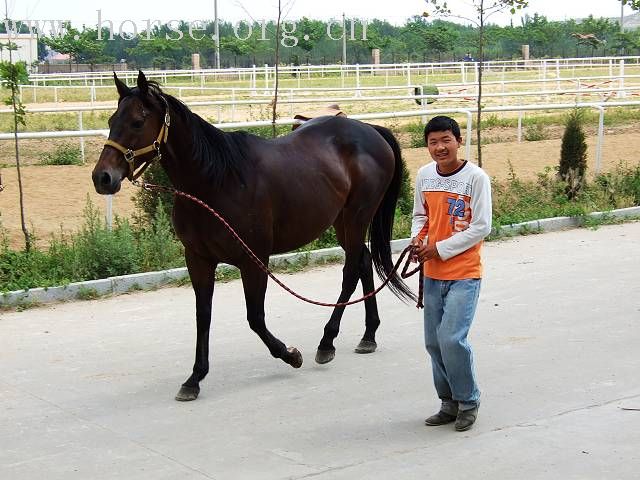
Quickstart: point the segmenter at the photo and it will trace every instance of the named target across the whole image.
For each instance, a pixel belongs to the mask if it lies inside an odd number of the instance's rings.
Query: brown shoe
[[[475,422],[478,414],[478,406],[467,410],[459,410],[457,416],[455,420],[455,430],[460,432],[469,430]]]
[[[430,426],[438,426],[448,424],[456,421],[456,416],[445,412],[441,410],[437,413],[429,417],[425,421],[425,425]]]

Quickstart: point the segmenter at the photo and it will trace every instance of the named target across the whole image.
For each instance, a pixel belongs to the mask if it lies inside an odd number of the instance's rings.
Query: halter
[[[166,107],[163,124],[156,139],[151,145],[135,150],[124,147],[111,139],[107,139],[104,145],[112,147],[123,153],[125,161],[129,164],[129,171],[126,177],[132,182],[141,176],[148,167],[157,160],[160,160],[162,156],[160,149],[161,145],[167,143],[170,123],[169,107],[165,97],[160,97],[164,102]],[[149,160],[143,160],[137,170],[135,168],[135,158],[153,151],[156,152],[155,156]]]

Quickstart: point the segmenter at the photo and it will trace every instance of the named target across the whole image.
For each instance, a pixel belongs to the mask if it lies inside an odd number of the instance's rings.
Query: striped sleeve
[[[413,238],[417,237],[424,241],[427,235],[428,229],[428,213],[424,201],[420,186],[423,173],[423,169],[420,169],[416,176],[416,180],[414,196],[414,204],[412,220],[411,237]]]

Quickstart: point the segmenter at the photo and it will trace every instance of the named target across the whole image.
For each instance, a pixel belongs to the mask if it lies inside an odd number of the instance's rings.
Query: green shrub
[[[53,152],[46,152],[42,154],[40,164],[43,165],[82,165],[82,161],[80,148],[70,144],[63,144],[55,149]]]
[[[170,233],[168,219],[161,208],[151,223],[143,228],[132,227],[127,221],[116,217],[112,229],[108,228],[100,213],[88,199],[84,213],[84,223],[79,231],[72,235],[61,234],[52,237],[47,251],[34,247],[29,251],[15,251],[10,249],[4,233],[0,238],[0,291],[5,291],[67,284],[74,282],[176,267],[184,265],[182,246],[174,238]]]
[[[145,271],[150,271],[163,269],[181,263],[184,253],[183,247],[181,243],[175,239],[170,219],[165,209],[161,199],[159,199],[157,207],[152,222],[140,231],[139,236],[139,244],[141,268]]]
[[[440,95],[440,91],[438,89],[435,85],[424,85],[422,88],[422,95]],[[423,101],[427,106],[435,102],[438,98],[427,98],[423,99],[416,99],[416,103],[421,106]],[[420,90],[417,86],[414,91],[416,95],[420,95]]]
[[[548,137],[545,127],[539,123],[533,123],[525,129],[524,138],[527,141],[537,141],[546,140]]]
[[[582,188],[585,180],[585,175],[587,164],[587,145],[585,139],[585,134],[583,128],[583,111],[576,108],[566,116],[565,129],[562,139],[560,161],[558,173],[560,178],[566,185],[565,190],[566,194],[569,199],[574,199]]]
[[[396,205],[401,214],[411,214],[413,210],[414,195],[413,186],[411,180],[410,174],[407,167],[406,162],[402,159],[402,181],[398,200]]]

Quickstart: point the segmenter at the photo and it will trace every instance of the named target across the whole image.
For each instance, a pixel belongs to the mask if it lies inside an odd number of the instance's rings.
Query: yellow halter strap
[[[161,159],[162,155],[160,151],[161,144],[167,144],[170,122],[170,118],[168,105],[165,99],[161,97],[165,103],[166,109],[163,124],[156,139],[151,145],[135,150],[124,147],[111,139],[107,139],[104,145],[112,147],[123,153],[125,160],[129,166],[129,171],[127,177],[131,182],[140,177],[149,166],[154,162]],[[155,156],[149,160],[143,160],[137,170],[135,168],[135,158],[153,151],[157,152]]]

